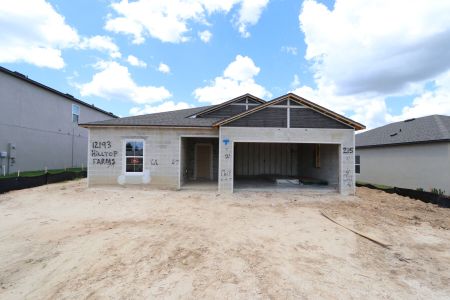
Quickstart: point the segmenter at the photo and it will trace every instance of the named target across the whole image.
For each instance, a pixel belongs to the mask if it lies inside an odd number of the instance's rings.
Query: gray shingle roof
[[[199,112],[212,107],[210,106],[203,106],[194,108],[165,112],[150,114],[112,119],[101,121],[79,124],[84,127],[105,126],[158,126],[181,127],[212,127],[213,124],[222,119],[218,118],[189,118],[189,116],[194,115]]]
[[[450,116],[438,115],[429,116],[413,119],[403,121],[390,124],[361,133],[356,135],[355,140],[356,147],[373,147],[377,146],[401,144],[416,143],[423,143],[437,141],[450,141]]]
[[[80,124],[81,127],[110,126],[142,126],[175,127],[213,127],[222,125],[218,121],[229,120],[235,117],[242,117],[243,113],[230,117],[208,117],[208,115],[200,116],[200,112],[210,111],[212,108],[223,107],[224,104],[218,104],[214,106],[206,106],[180,110],[134,116]],[[305,105],[309,106],[331,118],[338,120],[358,130],[366,128],[365,126],[311,102],[294,94],[291,93],[277,98],[271,101],[267,102],[260,100],[261,104],[247,111],[246,113],[252,113],[257,108],[263,108],[288,97],[295,97],[296,101],[300,101]],[[225,105],[229,104],[244,97],[250,97],[257,98],[248,94],[243,95],[226,102]]]

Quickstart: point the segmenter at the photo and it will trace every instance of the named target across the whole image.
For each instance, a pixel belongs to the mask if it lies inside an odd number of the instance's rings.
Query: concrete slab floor
[[[196,191],[194,190],[201,191],[212,191],[217,192],[218,190],[218,182],[213,180],[191,180],[193,181],[188,181],[184,183],[181,187],[181,190],[191,190]]]
[[[283,183],[276,183],[275,181],[262,178],[261,179],[255,178],[250,179],[235,179],[234,184],[234,192],[245,191],[265,191],[288,192],[309,191],[313,191],[323,193],[334,193],[338,192],[336,187],[324,185],[313,184],[303,185],[305,184]]]

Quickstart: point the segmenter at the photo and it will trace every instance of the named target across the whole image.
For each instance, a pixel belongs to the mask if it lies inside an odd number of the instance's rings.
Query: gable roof
[[[220,120],[219,118],[192,118],[191,116],[212,106],[201,107],[171,111],[128,117],[85,123],[79,125],[88,128],[88,127],[131,126],[169,127],[212,127],[214,123]]]
[[[251,98],[253,100],[262,104],[267,103],[264,100],[252,95],[248,93],[245,94],[227,101],[213,106],[211,106],[206,109],[195,114],[192,114],[198,117],[203,116],[207,114],[220,109],[231,104],[235,103],[247,98]]]
[[[288,94],[281,96],[263,104],[236,115],[219,121],[213,124],[216,126],[221,126],[229,123],[246,116],[252,114],[265,108],[282,102],[289,99],[310,108],[315,111],[342,123],[353,128],[357,130],[365,129],[365,126],[361,124],[343,116],[323,107],[292,93],[288,93]]]
[[[355,138],[355,145],[357,148],[372,147],[377,147],[393,145],[410,144],[436,142],[450,141],[450,116],[440,115],[431,115],[429,116],[414,119],[410,119],[393,123],[370,130],[356,135]]]
[[[38,82],[33,80],[29,78],[25,75],[16,71],[12,71],[6,68],[0,66],[0,72],[2,72],[6,74],[14,77],[41,88],[65,98],[92,109],[108,115],[113,118],[117,118],[119,117],[110,112],[108,112],[93,105],[94,104],[89,104],[83,101],[78,99],[71,95],[66,93],[63,93],[57,90]]]

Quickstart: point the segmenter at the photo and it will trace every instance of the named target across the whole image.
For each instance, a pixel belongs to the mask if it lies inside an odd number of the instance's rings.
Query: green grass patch
[[[86,168],[80,169],[82,168],[68,168],[66,169],[56,169],[48,170],[47,173],[52,174],[56,174],[66,172],[79,172],[85,170],[86,170]],[[40,176],[45,174],[45,170],[37,170],[35,171],[28,171],[20,172],[19,178],[20,177],[31,177]],[[12,178],[16,178],[17,176],[17,172],[15,172],[9,174],[5,176],[0,176],[0,179]]]
[[[375,184],[366,182],[356,181],[357,184],[363,185],[370,184],[376,187],[376,188],[385,190],[388,189],[392,189],[393,187],[385,185],[379,184]]]

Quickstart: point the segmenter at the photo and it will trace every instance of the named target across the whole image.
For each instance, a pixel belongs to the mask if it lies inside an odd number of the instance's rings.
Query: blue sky
[[[224,0],[220,1],[148,0],[125,1],[91,0],[68,1],[19,0],[9,2],[0,8],[0,65],[25,74],[31,78],[122,116],[219,103],[248,91],[267,100],[289,92],[293,92],[372,127],[398,120],[436,113],[450,114],[450,32],[449,1],[437,1],[430,5],[428,1],[380,0],[371,2],[351,1]]]

